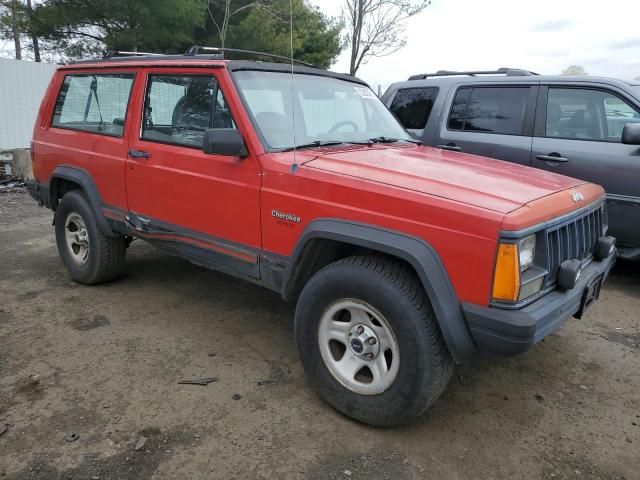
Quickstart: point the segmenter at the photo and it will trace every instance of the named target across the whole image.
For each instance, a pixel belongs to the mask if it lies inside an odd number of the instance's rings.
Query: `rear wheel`
[[[444,342],[432,309],[420,282],[412,270],[400,262],[381,256],[357,256],[341,260],[326,267],[312,277],[303,290],[296,309],[295,333],[302,364],[310,380],[323,399],[344,414],[368,424],[383,426],[392,426],[408,422],[423,413],[438,397],[446,386],[452,371],[453,361]]]
[[[55,225],[56,241],[59,253],[72,279],[77,282],[90,285],[105,282],[113,279],[118,275],[124,262],[126,249],[126,242],[125,237],[114,237],[108,236],[102,232],[97,224],[94,214],[82,192],[78,190],[73,190],[65,194],[58,205],[55,216]]]

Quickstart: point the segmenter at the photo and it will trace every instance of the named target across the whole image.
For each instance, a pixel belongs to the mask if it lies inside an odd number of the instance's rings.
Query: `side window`
[[[452,105],[448,123],[448,130],[463,130],[464,126],[465,117],[471,91],[471,88],[460,88],[456,93]]]
[[[122,137],[123,133],[129,98],[134,78],[134,74],[79,74],[65,76],[55,107],[52,122],[53,127],[73,129],[114,136]]]
[[[205,130],[209,128],[235,128],[229,109],[214,77],[201,75],[187,76],[155,75],[149,75],[146,94],[141,138],[147,140],[192,147],[201,148]]]
[[[390,109],[406,129],[424,129],[429,117],[434,103],[439,91],[439,87],[428,87],[426,88],[416,88],[400,89],[396,94],[390,107]]]
[[[471,89],[471,93],[466,92],[461,88],[456,95],[449,120],[449,128],[453,130],[459,130],[510,135],[522,135],[530,87],[480,87]],[[468,99],[468,103],[464,103],[465,95]]]
[[[611,93],[599,90],[571,88],[550,88],[548,95],[545,131],[546,137],[620,142],[624,124],[640,122],[640,112],[619,97]]]

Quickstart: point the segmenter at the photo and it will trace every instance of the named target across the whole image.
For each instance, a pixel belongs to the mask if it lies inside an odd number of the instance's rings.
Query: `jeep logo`
[[[582,193],[577,191],[575,191],[570,193],[574,202],[584,201],[584,197]]]
[[[275,209],[273,209],[271,213],[272,217],[274,217],[280,220],[283,220],[292,222],[296,223],[300,223],[301,221],[300,217],[297,216],[292,214],[286,213],[281,212]]]

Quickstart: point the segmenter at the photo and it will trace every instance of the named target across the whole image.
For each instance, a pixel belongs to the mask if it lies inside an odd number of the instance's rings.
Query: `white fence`
[[[53,74],[57,67],[56,65],[0,58],[0,151],[25,148],[29,148],[35,121],[42,98]]]

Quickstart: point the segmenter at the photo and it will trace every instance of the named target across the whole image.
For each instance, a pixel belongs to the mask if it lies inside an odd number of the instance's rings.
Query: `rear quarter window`
[[[390,110],[403,125],[406,129],[424,129],[428,120],[439,91],[439,87],[427,87],[423,88],[412,88],[400,89],[396,94],[390,107]]]
[[[128,103],[135,74],[90,74],[76,74],[66,75],[57,99],[52,120],[53,127],[72,129],[107,135],[122,137],[124,129]]]

